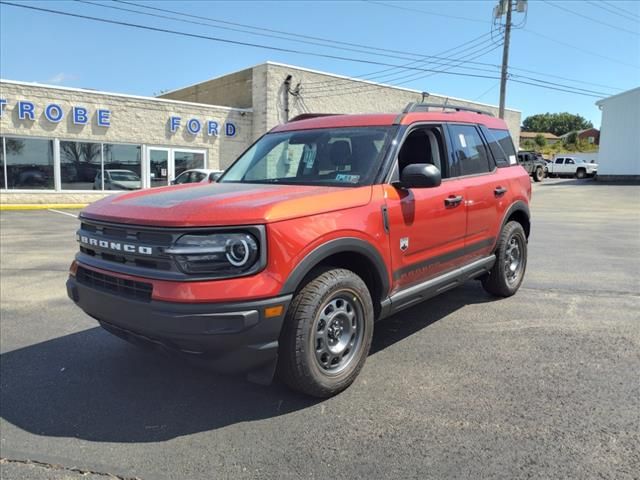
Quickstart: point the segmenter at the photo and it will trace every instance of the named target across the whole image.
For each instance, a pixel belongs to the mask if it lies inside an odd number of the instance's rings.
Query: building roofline
[[[391,88],[396,90],[400,90],[421,95],[422,91],[418,90],[365,80],[338,74],[278,62],[270,61],[266,61],[244,68],[220,75],[198,82],[164,92],[160,95],[166,95],[190,88],[248,70],[252,70],[260,66],[269,65],[293,69],[306,72],[323,75],[340,79],[363,83],[386,88]],[[436,96],[451,100],[470,103],[474,104],[498,109],[498,105],[489,104],[466,99],[449,96],[433,92],[428,92]],[[508,107],[507,110],[519,113],[523,111]]]
[[[401,90],[420,95],[424,92],[423,91],[396,86],[389,84],[374,82],[338,74],[337,74],[303,67],[271,61],[268,61],[264,64],[294,69],[337,78],[357,82],[398,90]],[[498,105],[489,104],[461,98],[454,97],[434,92],[428,92],[432,95],[449,99],[450,100],[465,102],[495,108],[499,108]],[[507,110],[520,113],[523,111],[507,107]]]
[[[250,113],[254,112],[252,108],[240,108],[199,103],[152,97],[134,95],[110,92],[88,89],[84,88],[66,87],[57,85],[43,84],[35,82],[28,82],[11,80],[0,78],[0,84],[4,83],[12,85],[17,85],[66,91],[73,92],[80,92],[86,94],[104,95],[122,98],[141,100],[179,105],[192,106],[221,109],[224,110]]]
[[[251,70],[259,66],[264,65],[269,62],[262,62],[262,63],[236,70],[216,76],[194,83],[190,84],[163,92],[159,95],[166,95],[181,91],[190,88],[229,76],[237,74],[244,71]]]
[[[598,106],[600,106],[604,103],[615,98],[629,94],[638,91],[640,91],[640,87],[636,87],[631,89],[599,100],[594,103]]]

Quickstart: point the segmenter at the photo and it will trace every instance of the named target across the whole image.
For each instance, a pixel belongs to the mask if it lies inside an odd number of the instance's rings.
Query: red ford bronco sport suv
[[[77,234],[80,249],[71,267],[67,287],[69,298],[110,332],[135,343],[149,344],[205,362],[223,372],[246,372],[252,381],[269,383],[275,373],[292,388],[320,398],[336,394],[350,385],[363,367],[372,339],[374,322],[476,277],[488,292],[502,298],[516,293],[526,270],[531,184],[528,174],[517,163],[513,144],[504,121],[474,110],[411,103],[401,114],[331,115],[293,121],[270,130],[240,156],[217,183],[159,188],[110,196],[89,206],[80,215],[81,226]]]

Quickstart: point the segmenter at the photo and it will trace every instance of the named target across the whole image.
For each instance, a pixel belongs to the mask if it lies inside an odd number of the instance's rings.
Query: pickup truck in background
[[[545,173],[550,177],[574,177],[580,179],[588,177],[594,177],[597,173],[598,167],[598,163],[588,163],[583,159],[576,156],[559,156],[546,165]]]
[[[532,151],[521,151],[517,153],[518,162],[536,182],[542,181],[545,176],[545,171],[546,163],[542,157],[542,155]]]

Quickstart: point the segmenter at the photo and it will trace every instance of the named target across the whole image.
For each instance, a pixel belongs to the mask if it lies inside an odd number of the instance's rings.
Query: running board
[[[394,294],[384,302],[379,319],[381,319],[433,297],[441,293],[461,285],[468,280],[472,279],[489,272],[495,263],[496,258],[494,254],[478,260],[437,277],[428,280],[416,285],[411,286]]]

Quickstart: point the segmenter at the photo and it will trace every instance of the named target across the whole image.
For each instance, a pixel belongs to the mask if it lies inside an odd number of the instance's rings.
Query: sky
[[[499,32],[492,32],[492,10],[498,0],[414,1],[189,1],[129,2],[193,15],[186,17],[118,2],[54,0],[44,1],[0,0],[0,78],[140,95],[153,95],[252,66],[269,60],[349,76],[371,78],[389,84],[497,105],[499,98],[499,67],[502,57]],[[522,118],[538,113],[566,111],[582,115],[599,127],[601,118],[595,100],[640,86],[640,1],[590,1],[530,0],[527,14],[514,13],[514,23],[520,26],[512,31],[509,61],[512,78],[507,87],[507,107],[522,110]],[[257,45],[240,45],[58,15],[10,6],[5,2],[60,11]],[[570,93],[519,83],[534,80],[548,87],[571,89]],[[252,30],[212,20],[238,23],[270,30]],[[170,18],[158,18],[104,6],[130,9]],[[594,97],[575,94],[575,88],[581,88]],[[301,53],[272,50],[259,46],[297,51]],[[457,75],[430,72],[447,69]],[[448,58],[461,58],[453,65]],[[414,71],[396,66],[413,66]],[[285,38],[264,37],[258,33]],[[293,37],[272,30],[298,35]],[[328,39],[329,43],[309,38]],[[460,63],[464,60],[483,64]]]

